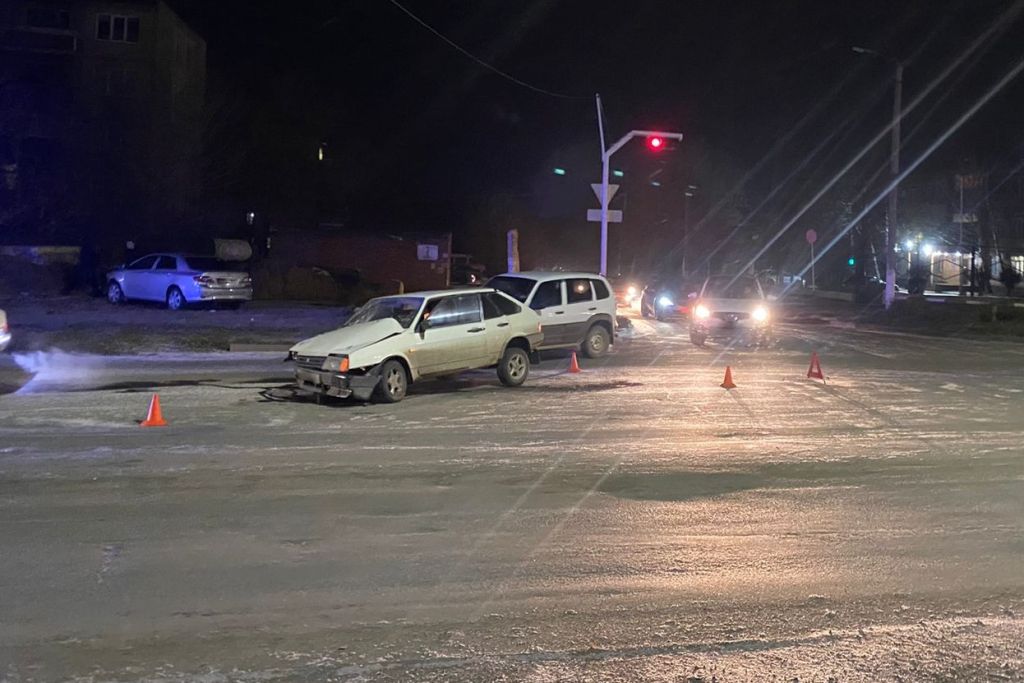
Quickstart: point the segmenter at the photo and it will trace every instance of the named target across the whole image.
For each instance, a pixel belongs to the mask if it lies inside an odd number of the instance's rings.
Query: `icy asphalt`
[[[820,325],[784,328],[778,349],[694,349],[680,324],[638,322],[610,357],[567,375],[565,357],[547,359],[521,390],[502,389],[490,371],[475,372],[456,382],[425,384],[399,405],[323,405],[293,400],[286,365],[273,353],[99,357],[52,353],[18,358],[35,377],[15,393],[0,394],[0,681],[727,681],[1024,680],[1024,345],[875,334]],[[169,428],[138,428],[152,392],[159,391]],[[804,378],[811,350],[820,352],[827,383]],[[20,386],[28,376],[8,365],[0,370],[0,386]],[[739,388],[727,392],[718,386],[727,363]]]

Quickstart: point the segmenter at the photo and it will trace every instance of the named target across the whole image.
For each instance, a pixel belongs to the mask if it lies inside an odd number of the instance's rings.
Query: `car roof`
[[[389,298],[412,297],[428,298],[442,296],[448,296],[486,292],[494,292],[494,288],[482,287],[464,287],[441,290],[431,290],[408,292],[400,294],[395,294],[383,296],[377,298]]]
[[[514,277],[529,278],[542,281],[548,280],[574,278],[586,278],[605,279],[597,273],[583,272],[541,271],[524,271],[522,272],[511,272],[503,273],[494,277]]]

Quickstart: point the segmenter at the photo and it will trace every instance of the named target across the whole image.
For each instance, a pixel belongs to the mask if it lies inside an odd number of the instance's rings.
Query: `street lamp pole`
[[[600,202],[601,206],[601,228],[600,275],[607,276],[608,237],[608,192],[611,156],[628,142],[635,137],[657,137],[681,141],[684,137],[681,133],[645,130],[633,130],[622,137],[611,146],[606,148],[603,123],[603,115],[599,93],[596,97],[596,105],[602,153],[602,174]]]
[[[893,112],[891,130],[890,172],[894,181],[899,177],[900,171],[901,124],[902,114],[903,63],[874,50],[856,46],[851,49],[858,54],[868,54],[883,58],[895,65]],[[888,198],[888,214],[886,224],[885,260],[886,266],[883,300],[886,309],[890,308],[895,298],[896,251],[898,206],[898,185],[894,182]]]

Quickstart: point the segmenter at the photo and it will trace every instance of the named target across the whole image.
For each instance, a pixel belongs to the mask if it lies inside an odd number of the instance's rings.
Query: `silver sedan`
[[[192,303],[207,302],[228,302],[237,305],[252,299],[253,289],[250,275],[225,262],[212,257],[171,254],[150,254],[110,272],[107,276],[107,298],[110,303],[117,304],[129,300],[165,302],[169,309],[178,310]]]
[[[8,325],[5,311],[0,308],[0,352],[4,351],[10,343],[11,339],[11,333]]]

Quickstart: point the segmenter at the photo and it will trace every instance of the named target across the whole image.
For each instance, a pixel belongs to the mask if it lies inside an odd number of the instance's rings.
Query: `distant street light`
[[[621,169],[616,169],[612,171],[612,175],[618,178],[620,178],[624,177],[624,173]]]
[[[606,149],[603,125],[603,115],[599,93],[596,97],[596,104],[602,153],[602,177],[600,198],[601,228],[600,275],[607,274],[609,179],[610,172],[609,165],[611,156],[634,137],[647,137],[647,145],[652,150],[660,151],[665,148],[667,139],[682,140],[682,133],[645,130],[632,130]]]
[[[902,103],[903,63],[877,51],[855,45],[852,49],[855,53],[871,55],[882,58],[895,65],[895,77],[890,164],[891,175],[897,182],[900,172],[900,127],[902,115]],[[885,254],[886,272],[883,300],[886,309],[890,308],[895,298],[896,242],[896,226],[898,214],[898,185],[895,181],[889,195],[888,218],[886,228],[886,245]]]
[[[555,175],[564,176],[566,175],[566,170],[563,168],[557,167],[552,170]]]

